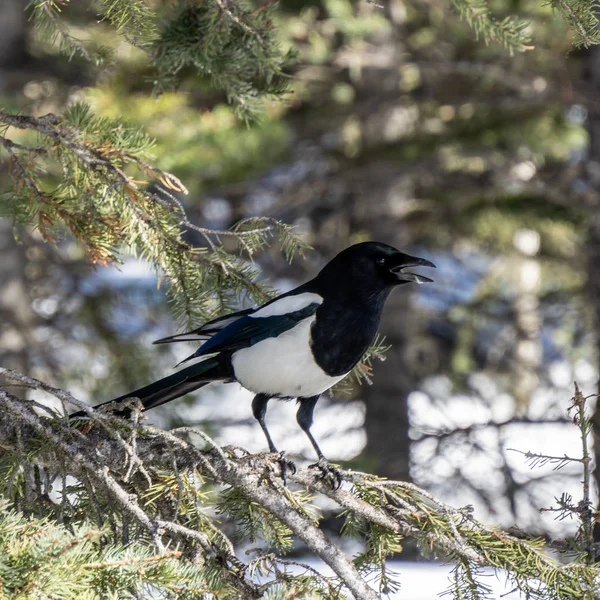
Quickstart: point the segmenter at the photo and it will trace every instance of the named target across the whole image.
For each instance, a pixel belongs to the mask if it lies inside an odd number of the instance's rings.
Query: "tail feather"
[[[162,379],[124,395],[108,401],[94,407],[96,409],[110,403],[118,403],[130,398],[139,398],[145,410],[154,408],[204,386],[213,381],[229,379],[227,374],[223,372],[222,365],[215,359],[209,359],[190,366]],[[114,414],[126,417],[130,416],[131,408],[115,409]],[[70,418],[78,418],[86,416],[84,410],[70,415]]]

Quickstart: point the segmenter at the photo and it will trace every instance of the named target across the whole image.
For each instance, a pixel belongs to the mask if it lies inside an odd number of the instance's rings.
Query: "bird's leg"
[[[297,421],[301,428],[306,434],[314,448],[318,456],[320,462],[326,463],[327,461],[322,452],[315,439],[311,433],[310,429],[313,423],[313,415],[315,406],[319,398],[319,395],[307,398],[298,398],[300,405],[297,414]]]
[[[315,464],[310,466],[310,468],[317,468],[321,470],[323,478],[329,481],[334,489],[338,489],[341,485],[343,478],[341,472],[337,469],[329,464],[322,452],[310,430],[313,423],[313,415],[315,406],[319,398],[319,395],[307,398],[299,398],[300,406],[297,413],[297,421],[301,428],[306,434],[314,448],[317,454],[319,461]]]
[[[268,402],[270,398],[264,394],[257,394],[254,398],[252,404],[252,409],[254,417],[259,423],[264,433],[267,440],[270,452],[277,453],[278,451],[273,442],[266,425],[265,420]]]
[[[275,446],[266,425],[265,419],[268,402],[270,398],[268,395],[258,393],[253,399],[252,406],[253,415],[259,423],[264,433],[268,443],[269,451],[280,455],[279,464],[280,462],[283,483],[286,484],[286,477],[288,472],[295,473],[296,469],[295,464],[291,461],[285,458],[285,452],[279,452]]]

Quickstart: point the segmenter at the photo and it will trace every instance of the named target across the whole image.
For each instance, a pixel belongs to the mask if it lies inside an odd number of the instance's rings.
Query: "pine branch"
[[[288,494],[281,494],[280,486],[268,488],[261,484],[267,462],[263,460],[262,469],[246,459],[236,460],[229,458],[223,461],[221,453],[209,453],[201,457],[198,450],[174,436],[153,428],[144,428],[144,436],[150,435],[159,444],[149,451],[156,458],[155,452],[164,453],[164,442],[169,443],[173,456],[186,456],[186,461],[197,459],[199,464],[209,461],[220,481],[241,490],[253,501],[257,502],[278,519],[285,524],[333,569],[359,599],[376,600],[377,596],[368,587],[342,552],[332,544],[299,507]],[[62,425],[62,433],[70,432],[68,441],[56,433],[49,422],[44,422],[35,415],[29,402],[21,402],[15,397],[4,391],[0,391],[0,403],[18,420],[32,428],[33,433],[52,445],[52,452],[61,452],[74,476],[91,476],[95,483],[103,487],[109,497],[149,532],[160,552],[164,551],[165,546],[160,531],[175,533],[193,542],[199,542],[204,552],[217,553],[233,570],[242,568],[235,556],[224,555],[223,549],[215,547],[206,536],[185,526],[162,519],[151,518],[117,481],[111,472],[114,468],[110,437],[102,452],[102,468],[99,468],[98,458],[89,453],[95,445],[90,431],[84,437],[79,431]],[[70,395],[28,377],[0,368],[0,375],[29,386],[35,385],[64,399],[70,399]],[[243,575],[236,583],[247,593],[253,585]],[[32,460],[42,467],[50,467],[50,463],[38,456]],[[17,422],[3,423],[10,432]],[[99,424],[115,418],[100,416]],[[6,451],[8,440],[3,440],[2,447]],[[120,443],[113,447],[121,452]],[[118,458],[121,464],[119,471],[123,465],[122,458]]]
[[[494,18],[487,0],[452,0],[452,5],[462,19],[466,21],[473,30],[477,39],[482,38],[487,45],[492,41],[500,43],[512,54],[530,49],[530,37],[527,32],[528,24],[515,16],[508,16],[501,20]]]
[[[52,43],[58,43],[59,50],[70,59],[77,55],[89,62],[100,64],[109,57],[110,51],[105,47],[95,48],[88,42],[80,40],[73,35],[61,15],[63,9],[68,6],[70,0],[29,0],[26,8],[31,14],[34,25],[41,35]]]
[[[99,0],[98,9],[101,17],[112,25],[129,43],[145,52],[149,63],[156,69],[156,91],[177,87],[184,69],[191,66],[200,76],[207,77],[215,88],[224,92],[240,117],[247,121],[254,120],[261,114],[265,100],[280,98],[289,91],[289,77],[284,73],[295,57],[293,51],[283,51],[277,38],[273,20],[275,5],[268,3],[256,9],[244,0],[220,0],[197,4],[182,1],[175,6],[168,4],[164,7],[139,0]],[[61,51],[71,58],[77,54],[87,61],[101,63],[110,56],[111,50],[104,48],[92,48],[89,42],[77,39],[71,32],[61,13],[69,4],[69,0],[29,0],[28,8],[41,35],[52,43],[57,42]]]
[[[101,14],[115,26],[118,33],[124,34],[128,42],[135,46],[143,48],[152,42],[157,37],[157,28],[156,24],[157,16],[149,4],[141,0],[99,0]]]
[[[187,68],[193,68],[199,76],[209,78],[213,86],[224,91],[229,102],[233,104],[239,116],[248,122],[257,118],[261,111],[264,100],[280,98],[289,91],[290,80],[285,71],[296,55],[292,50],[284,52],[279,43],[273,21],[275,5],[267,3],[255,10],[244,0],[218,0],[195,5],[183,3],[171,14],[152,49],[152,60],[158,71],[157,85],[160,90],[174,87],[181,72]]]
[[[550,0],[549,4],[551,5],[553,9],[559,12],[574,32],[574,43],[575,47],[583,46],[588,47],[600,43],[600,32],[598,29],[598,19],[596,15],[599,6],[596,0],[589,1],[581,0]]]
[[[35,401],[23,401],[6,391],[0,391],[0,403],[4,415],[0,425],[0,470],[17,463],[21,474],[37,468],[45,474],[39,481],[69,476],[90,482],[102,515],[110,515],[116,532],[120,531],[118,513],[129,513],[128,536],[151,538],[157,550],[177,541],[185,555],[201,555],[206,573],[210,573],[237,596],[257,597],[276,585],[300,585],[303,590],[318,590],[321,598],[339,598],[339,585],[345,586],[357,599],[379,597],[366,583],[364,578],[379,573],[381,589],[394,585],[384,563],[387,555],[399,551],[401,539],[412,536],[425,551],[457,561],[455,588],[459,598],[485,598],[486,588],[478,579],[478,567],[487,566],[505,570],[513,585],[531,599],[558,600],[587,597],[600,573],[597,567],[576,561],[564,566],[548,557],[539,541],[519,539],[475,521],[469,508],[457,509],[446,505],[417,486],[403,482],[382,480],[366,473],[342,471],[345,483],[341,489],[332,489],[313,468],[301,469],[290,478],[300,489],[285,488],[281,485],[279,455],[251,455],[237,447],[217,448],[212,441],[203,449],[190,444],[173,433],[126,421],[104,412],[86,409],[91,421],[83,433],[57,414],[54,419],[34,413]],[[223,500],[226,511],[219,514],[261,520],[276,548],[284,552],[289,535],[301,540],[336,573],[336,581],[314,577],[309,573],[299,578],[285,571],[285,565],[275,553],[263,554],[246,566],[236,560],[233,541],[227,539],[206,510],[208,483],[230,486]],[[312,494],[325,495],[345,513],[345,533],[359,535],[366,547],[354,566],[323,534],[311,503]],[[17,485],[8,486],[9,477],[0,477],[0,489],[14,505],[38,507],[45,490],[36,487],[35,478],[23,477]],[[74,524],[90,518],[86,487],[70,487],[61,511]],[[52,393],[65,402],[81,405],[72,395],[15,372],[0,368],[0,378]],[[258,586],[252,576],[256,569],[274,574],[268,582]],[[142,464],[152,481],[150,485],[140,472]],[[136,433],[135,449],[131,443],[133,429]],[[132,467],[131,452],[138,459]],[[215,589],[209,576],[208,587]]]
[[[557,456],[536,453],[509,448],[509,450],[522,454],[531,468],[541,467],[549,464],[554,465],[554,470],[558,470],[570,464],[581,464],[583,472],[582,489],[582,499],[575,504],[571,495],[566,493],[555,499],[557,505],[550,508],[541,508],[540,512],[557,513],[557,519],[562,520],[568,518],[577,517],[580,523],[579,530],[580,545],[588,565],[596,562],[597,551],[593,532],[595,516],[592,508],[593,504],[591,499],[592,459],[588,443],[593,427],[592,423],[586,413],[586,403],[592,396],[584,397],[577,383],[574,383],[575,391],[571,404],[567,410],[568,415],[574,412],[572,418],[573,424],[578,427],[582,446],[582,457],[572,457],[567,455]]]
[[[67,3],[55,0],[34,0],[29,3],[28,8],[32,9],[34,13],[34,18],[39,28],[44,29],[51,30],[54,38],[59,37],[62,43],[62,47],[68,49],[70,57],[77,53],[81,54],[81,56],[91,62],[93,58],[81,41],[72,36],[59,18],[61,6]]]
[[[288,259],[307,246],[290,227],[272,218],[242,220],[231,231],[211,230],[192,223],[175,193],[186,194],[187,190],[178,178],[151,165],[147,160],[154,141],[140,131],[121,122],[94,117],[85,104],[75,104],[61,117],[50,115],[36,117],[0,112],[0,125],[39,133],[42,146],[32,148],[17,144],[4,135],[0,137],[0,145],[9,154],[15,192],[8,200],[4,212],[23,222],[36,226],[47,241],[52,243],[67,230],[84,248],[92,263],[103,265],[120,261],[122,246],[150,261],[159,277],[165,276],[171,284],[168,292],[178,317],[186,317],[189,322],[204,320],[234,304],[241,294],[255,301],[264,301],[268,294],[267,288],[254,282],[254,271],[240,257],[225,251],[220,238],[227,237],[236,240],[241,250],[251,257],[266,245],[270,238],[278,238]],[[49,176],[48,162],[61,172],[62,182],[52,190],[48,189],[38,169]],[[203,238],[205,247],[195,247],[182,238],[185,231],[193,231]]]
[[[0,594],[3,598],[20,596],[54,598],[92,598],[91,589],[95,595],[105,588],[107,580],[118,584],[120,595],[131,594],[138,597],[151,582],[157,598],[167,598],[172,592],[194,594],[208,593],[201,568],[192,569],[180,560],[182,552],[175,550],[153,555],[140,544],[131,544],[127,547],[120,546],[102,547],[101,538],[107,532],[85,526],[76,528],[66,527],[44,518],[27,518],[11,509],[7,501],[0,498],[0,546],[4,549],[0,558],[0,569],[3,575],[0,581]]]

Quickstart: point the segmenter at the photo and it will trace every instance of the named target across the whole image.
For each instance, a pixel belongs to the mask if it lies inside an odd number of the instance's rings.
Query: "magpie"
[[[377,242],[362,242],[346,248],[325,265],[315,278],[283,294],[256,308],[249,308],[211,320],[197,329],[158,340],[154,344],[181,342],[203,342],[196,351],[178,365],[180,370],[151,384],[105,403],[119,403],[128,398],[139,398],[145,411],[159,406],[213,382],[237,382],[255,394],[252,404],[253,414],[264,432],[271,453],[278,452],[265,423],[269,399],[298,399],[297,422],[308,437],[318,457],[317,465],[324,474],[332,472],[340,484],[339,473],[329,465],[311,432],[314,408],[321,394],[346,377],[359,362],[375,337],[385,301],[393,288],[409,282],[424,283],[433,280],[405,270],[417,266],[436,267],[431,261],[407,255],[388,245]],[[282,474],[295,467],[281,454]],[[114,411],[121,416],[129,416],[132,410],[126,408]],[[78,412],[70,418],[86,417],[85,412]]]

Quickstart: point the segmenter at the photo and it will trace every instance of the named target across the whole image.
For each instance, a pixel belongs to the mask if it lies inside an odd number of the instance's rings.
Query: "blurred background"
[[[575,467],[530,469],[522,456],[508,449],[579,456],[580,438],[567,412],[575,380],[585,394],[595,394],[598,380],[597,331],[600,312],[600,211],[596,189],[600,180],[600,155],[594,134],[598,126],[597,51],[575,51],[565,26],[536,1],[497,0],[498,14],[517,12],[531,21],[535,48],[513,57],[497,45],[487,46],[440,1],[389,0],[384,6],[346,0],[283,0],[277,17],[282,45],[296,47],[299,56],[291,73],[293,93],[269,106],[260,122],[248,125],[237,119],[224,98],[196,76],[185,77],[179,90],[155,97],[144,55],[74,4],[63,15],[72,32],[99,45],[117,45],[114,66],[101,68],[75,58],[69,61],[32,31],[21,0],[0,0],[0,106],[29,114],[61,112],[68,103],[85,99],[100,116],[122,116],[157,138],[155,165],[179,176],[191,191],[184,201],[192,222],[223,230],[244,216],[272,216],[297,226],[313,249],[288,266],[279,247],[266,248],[256,259],[264,280],[284,291],[313,276],[334,254],[351,243],[374,238],[431,260],[438,266],[431,286],[402,286],[389,299],[380,331],[392,348],[374,366],[373,383],[321,398],[313,431],[331,462],[417,483],[454,506],[473,504],[476,518],[552,538],[572,534],[577,525],[538,511],[566,492],[579,499],[581,472]],[[122,266],[91,269],[77,245],[67,240],[52,249],[37,233],[0,220],[0,364],[57,385],[94,404],[164,376],[192,348],[152,346],[151,341],[179,330],[156,279],[144,263],[130,258]],[[262,433],[251,415],[250,394],[232,385],[208,389],[152,412],[148,419],[163,426],[197,423],[222,443],[235,443],[256,452],[266,450]],[[276,443],[300,462],[315,460],[308,442],[295,423],[293,403],[271,403],[267,419]],[[0,190],[7,194],[11,184],[6,162],[0,164]]]

